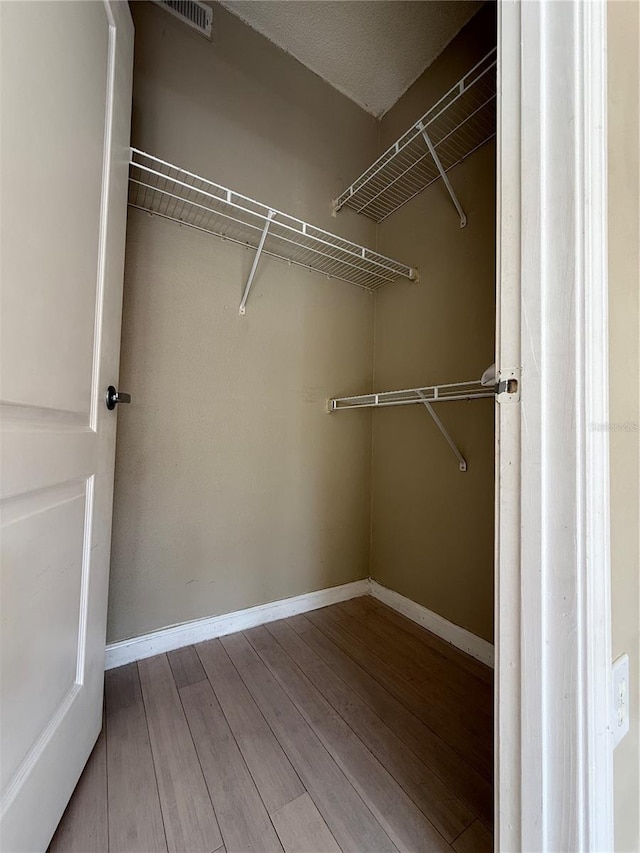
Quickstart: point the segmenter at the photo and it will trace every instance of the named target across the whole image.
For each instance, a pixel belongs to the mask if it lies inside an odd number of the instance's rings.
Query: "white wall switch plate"
[[[630,711],[629,706],[630,697],[629,672],[629,659],[628,654],[623,654],[614,661],[612,669],[613,710],[612,719],[612,725],[614,741],[613,746],[615,747],[629,730]]]

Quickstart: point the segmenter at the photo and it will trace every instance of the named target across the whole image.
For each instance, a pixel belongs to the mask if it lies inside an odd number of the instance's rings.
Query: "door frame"
[[[499,4],[497,252],[497,367],[505,377],[511,369],[521,376],[521,399],[496,404],[496,848],[505,851],[613,850],[613,771],[610,709],[611,633],[609,538],[607,243],[606,0],[521,3],[505,0]]]

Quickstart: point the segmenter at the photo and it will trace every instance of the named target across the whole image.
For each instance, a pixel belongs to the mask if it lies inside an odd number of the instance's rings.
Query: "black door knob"
[[[122,392],[118,392],[114,386],[110,385],[107,389],[105,397],[106,406],[109,410],[113,410],[118,403],[125,403],[127,404],[131,402],[131,398],[130,394]]]

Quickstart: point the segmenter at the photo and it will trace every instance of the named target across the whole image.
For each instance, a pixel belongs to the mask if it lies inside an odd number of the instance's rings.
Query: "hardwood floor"
[[[49,849],[51,853],[261,853],[377,853],[401,851],[456,851],[460,853],[488,853],[492,850],[493,672],[370,597],[364,597],[129,665],[106,673],[104,728]]]

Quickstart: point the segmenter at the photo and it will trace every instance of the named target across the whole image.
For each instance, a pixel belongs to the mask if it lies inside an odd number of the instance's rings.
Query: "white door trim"
[[[496,847],[504,851],[613,850],[612,747],[610,716],[611,620],[609,586],[608,367],[606,237],[606,0],[562,2],[502,2],[499,16],[498,281],[498,368],[522,368],[521,403],[499,403],[497,417],[497,564]]]

